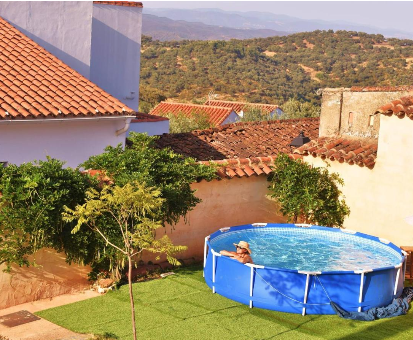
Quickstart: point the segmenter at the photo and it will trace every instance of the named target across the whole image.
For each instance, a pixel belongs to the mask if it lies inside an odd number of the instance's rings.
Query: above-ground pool
[[[255,224],[221,229],[205,238],[204,261],[204,275],[206,283],[214,292],[233,300],[255,307],[285,312],[308,314],[335,314],[329,302],[334,302],[347,311],[364,311],[374,307],[386,306],[402,293],[405,269],[405,254],[395,245],[384,239],[348,230],[307,225],[255,223]],[[218,252],[225,250],[236,251],[233,244],[243,240],[249,242],[254,264],[243,264],[229,257],[223,256]]]

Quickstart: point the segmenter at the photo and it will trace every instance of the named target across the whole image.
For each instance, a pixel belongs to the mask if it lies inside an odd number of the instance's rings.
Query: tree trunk
[[[136,330],[135,313],[134,302],[132,286],[132,260],[131,256],[128,255],[129,264],[128,273],[128,279],[129,291],[131,307],[132,322],[133,332],[133,339],[136,340],[137,340]]]

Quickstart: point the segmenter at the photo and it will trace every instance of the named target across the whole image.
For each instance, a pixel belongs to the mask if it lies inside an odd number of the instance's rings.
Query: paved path
[[[44,319],[41,319],[36,321],[13,327],[8,327],[0,324],[0,335],[4,336],[12,340],[82,340],[90,338],[90,335],[78,334],[56,325]],[[41,300],[23,304],[0,310],[0,317],[9,314],[23,310],[27,310],[31,313],[83,300],[98,296],[101,294],[90,290],[82,292],[73,294],[66,294],[49,299]]]

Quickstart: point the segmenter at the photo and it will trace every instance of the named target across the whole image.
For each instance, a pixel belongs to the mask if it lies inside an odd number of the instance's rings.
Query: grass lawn
[[[413,339],[413,310],[405,316],[371,322],[350,321],[342,319],[337,316],[316,315],[306,316],[255,309],[250,309],[246,306],[212,293],[203,280],[201,267],[175,269],[176,274],[162,279],[134,284],[138,339],[216,339],[220,340],[285,339],[338,339],[342,340],[357,339]],[[103,296],[35,313],[54,323],[76,332],[100,334],[106,332],[115,334],[120,339],[132,339],[130,319],[130,306],[127,286],[123,286],[117,291],[111,292]]]

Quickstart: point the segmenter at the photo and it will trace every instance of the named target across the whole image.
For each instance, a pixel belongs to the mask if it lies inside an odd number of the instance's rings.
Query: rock
[[[114,281],[113,280],[108,278],[109,279],[100,279],[98,282],[99,287],[102,288],[107,288],[111,287],[114,283]]]

